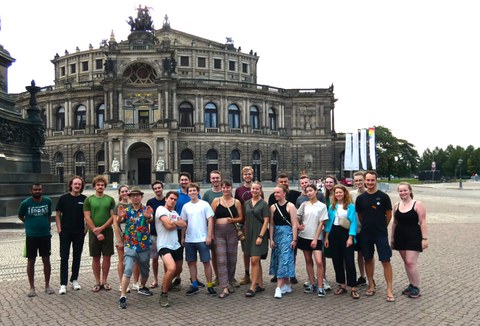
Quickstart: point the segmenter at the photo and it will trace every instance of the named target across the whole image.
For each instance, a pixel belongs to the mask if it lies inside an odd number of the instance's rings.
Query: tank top
[[[219,203],[215,211],[214,218],[217,219],[224,218],[228,218],[232,217],[227,207],[223,206],[219,201]],[[238,213],[236,208],[235,205],[235,199],[233,205],[229,207],[230,210],[233,215],[234,218],[238,217]]]
[[[416,201],[415,201],[410,210],[406,212],[401,212],[398,207],[395,212],[395,216],[394,216],[398,224],[412,226],[418,226],[419,218],[417,213],[414,208],[415,208]]]
[[[291,226],[291,222],[290,215],[287,211],[287,208],[288,200],[283,206],[277,203],[278,204],[275,205],[279,207],[275,209],[273,217],[274,223],[275,226],[286,225]],[[283,218],[279,211],[279,208],[283,216]]]

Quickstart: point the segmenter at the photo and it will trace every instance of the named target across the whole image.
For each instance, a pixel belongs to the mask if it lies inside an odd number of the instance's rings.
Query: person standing
[[[411,185],[406,182],[400,182],[397,188],[401,201],[394,205],[394,219],[392,229],[393,236],[391,240],[392,248],[399,251],[402,258],[409,282],[408,287],[401,293],[411,298],[416,298],[420,297],[420,275],[418,265],[418,259],[420,252],[428,248],[428,237],[426,225],[426,210],[422,202],[413,199],[413,194]]]
[[[391,262],[392,251],[388,239],[388,232],[387,228],[392,216],[392,205],[389,196],[383,192],[377,189],[377,173],[374,171],[366,171],[365,178],[366,192],[357,197],[355,206],[360,221],[362,225],[361,234],[361,247],[365,262],[366,272],[368,280],[368,288],[365,294],[372,297],[376,292],[373,281],[374,269],[373,260],[375,245],[384,270],[384,274],[387,286],[387,302],[394,302],[395,298],[393,292],[393,274]]]
[[[242,174],[243,184],[236,189],[234,194],[235,199],[239,200],[243,208],[246,201],[252,199],[251,189],[253,178],[253,174],[254,172],[252,166],[244,166],[242,169]],[[238,283],[235,278],[233,281],[235,287],[239,287],[239,285],[245,285],[251,283],[250,274],[250,257],[245,254],[245,240],[241,240],[241,246],[243,254],[243,258],[245,273],[244,277]],[[243,225],[240,226],[243,227]]]
[[[360,275],[357,281],[357,286],[365,286],[367,283],[365,269],[365,262],[360,247],[360,236],[361,238],[360,232],[361,226],[358,222],[357,228],[356,243],[354,244],[354,248],[357,253],[357,263]],[[364,171],[358,171],[354,173],[353,179],[355,190],[350,190],[350,195],[352,203],[355,204],[357,197],[366,191],[364,177]]]
[[[72,245],[73,253],[72,270],[70,280],[73,290],[80,290],[81,288],[78,282],[79,271],[85,236],[85,221],[84,217],[83,206],[86,196],[82,194],[84,187],[84,179],[78,176],[73,176],[68,183],[69,192],[61,196],[58,201],[56,208],[56,225],[60,240],[60,256],[61,260],[60,269],[60,284],[59,294],[66,294],[67,290],[68,272],[68,263],[70,251]]]
[[[277,285],[274,296],[276,298],[282,298],[283,294],[293,292],[290,283],[290,279],[295,275],[294,254],[294,248],[297,246],[298,224],[296,209],[293,203],[287,201],[286,197],[288,190],[284,185],[279,185],[274,189],[274,193],[276,203],[270,206],[270,244],[272,251],[270,266],[270,274],[277,278]]]
[[[187,191],[191,201],[185,204],[182,210],[181,217],[186,223],[186,228],[182,229],[182,244],[184,245],[186,257],[190,273],[190,278],[192,283],[189,289],[186,293],[189,297],[199,292],[198,288],[197,269],[197,251],[200,257],[200,261],[203,263],[205,275],[207,280],[207,291],[210,296],[216,296],[217,293],[213,287],[212,278],[212,269],[210,263],[211,260],[209,247],[212,243],[213,237],[213,211],[210,205],[205,201],[198,198],[200,188],[197,183],[192,183],[187,186]]]
[[[325,242],[325,247],[331,248],[332,258],[336,277],[336,281],[340,287],[334,292],[336,296],[347,292],[347,284],[351,289],[351,297],[358,300],[360,297],[356,288],[357,284],[354,257],[354,246],[357,227],[357,217],[355,211],[355,206],[351,201],[347,188],[342,185],[336,185],[333,190],[334,194],[334,198],[328,210],[329,218],[325,229],[326,233]]]
[[[120,223],[125,221],[124,248],[124,271],[122,279],[122,287],[121,296],[118,303],[120,309],[126,309],[127,305],[127,300],[126,295],[133,269],[134,263],[137,262],[140,271],[141,279],[141,287],[138,291],[139,294],[150,296],[154,294],[145,286],[149,276],[150,248],[150,233],[149,224],[153,218],[153,208],[142,205],[143,192],[136,186],[131,189],[129,194],[132,205],[125,209],[122,205],[118,207],[118,218]]]
[[[268,248],[268,226],[270,218],[270,212],[267,202],[261,197],[262,193],[262,186],[260,182],[256,181],[252,183],[251,189],[252,199],[246,201],[244,206],[245,226],[245,252],[251,259],[252,269],[250,289],[245,294],[246,297],[252,297],[256,295],[256,293],[265,291],[263,284],[263,280],[261,260],[267,258]]]
[[[306,187],[311,184],[309,177],[306,175],[301,175],[299,179],[300,186],[301,190],[301,194],[297,199],[295,203],[296,208],[298,209],[304,201],[305,202],[310,201],[306,193]],[[317,189],[316,196],[317,196],[317,200],[325,204],[325,198],[322,192]]]
[[[154,279],[150,285],[151,289],[155,288],[159,285],[158,278],[159,257],[158,252],[156,248],[156,244],[157,234],[155,221],[153,220],[150,224],[150,231],[151,245],[150,256],[152,264],[152,270]],[[155,195],[155,196],[147,201],[146,205],[152,207],[154,213],[157,209],[157,208],[165,205],[165,197],[163,194],[163,190],[164,186],[162,182],[156,179],[151,185],[151,187]]]
[[[92,269],[96,283],[92,289],[93,292],[99,292],[102,288],[108,291],[112,288],[107,281],[111,263],[111,257],[114,253],[113,236],[113,231],[112,227],[115,203],[115,200],[104,192],[108,182],[104,176],[99,175],[93,178],[92,185],[95,189],[95,193],[85,199],[83,210],[84,210],[85,221],[89,229],[89,243],[90,255],[92,258]],[[102,255],[104,259],[101,261]]]
[[[182,270],[183,256],[183,251],[181,245],[178,240],[177,232],[177,228],[184,228],[186,224],[174,209],[179,195],[177,191],[169,191],[165,197],[165,205],[158,207],[155,213],[155,221],[157,233],[157,242],[156,246],[159,254],[161,256],[164,267],[164,275],[162,283],[162,292],[160,298],[160,305],[163,307],[169,307],[168,293],[170,289],[174,276],[178,274],[176,270]]]
[[[122,205],[124,209],[131,205],[129,197],[129,189],[128,185],[121,185],[118,189],[119,200],[114,208],[113,227],[114,232],[115,236],[115,246],[117,250],[118,260],[117,271],[120,285],[119,290],[121,293],[121,284],[124,268],[124,249],[123,236],[125,232],[125,222],[119,223],[118,214],[118,207]],[[134,281],[134,286],[138,282],[139,276],[138,264],[135,264],[133,273]],[[127,293],[130,293],[130,288],[127,288]],[[139,285],[137,285],[136,290],[139,290]]]
[[[204,194],[202,199],[209,203],[210,206],[214,199],[222,196],[221,183],[221,174],[219,170],[214,170],[210,172],[210,182],[212,186],[211,189],[207,190]],[[216,260],[216,255],[214,245],[210,245],[211,259],[211,264],[215,275],[215,279],[213,283],[214,287],[215,286],[219,285],[218,270]]]
[[[306,266],[309,285],[305,286],[304,293],[317,293],[317,297],[324,297],[326,294],[322,280],[323,280],[324,271],[322,247],[324,238],[323,233],[324,224],[328,217],[328,213],[326,205],[317,199],[317,186],[310,184],[305,187],[306,194],[309,200],[302,203],[297,212],[300,224],[299,227],[298,240],[297,244],[299,249],[303,250]],[[314,261],[317,269],[315,282]]]
[[[21,202],[18,211],[18,218],[25,224],[26,241],[25,245],[27,261],[27,274],[30,286],[30,289],[27,295],[29,297],[35,297],[36,293],[34,280],[35,272],[35,262],[38,253],[42,259],[44,268],[45,288],[45,293],[49,294],[53,294],[54,290],[50,288],[50,284],[51,266],[50,262],[51,248],[51,236],[50,225],[51,207],[52,203],[50,198],[42,195],[43,189],[41,183],[36,183],[31,186],[31,196]]]
[[[224,290],[219,294],[219,298],[226,298],[229,294],[234,292],[234,287],[232,284],[235,274],[237,260],[238,242],[238,238],[235,223],[243,223],[243,211],[240,202],[232,197],[232,182],[225,178],[221,183],[223,196],[218,198],[215,198],[211,205],[214,213],[215,221],[214,233],[215,237],[214,243],[217,256],[218,274],[220,285]]]
[[[289,188],[289,180],[288,175],[284,173],[280,173],[277,178],[277,186],[283,186],[287,189],[286,200],[294,205],[301,194],[299,191]],[[270,207],[277,202],[276,197],[273,192],[269,197],[268,203]],[[290,278],[290,283],[294,284],[298,283],[295,272],[294,270],[294,275]],[[297,250],[297,245],[294,248],[294,269],[295,269],[296,258]],[[273,283],[277,282],[276,275],[269,281]]]

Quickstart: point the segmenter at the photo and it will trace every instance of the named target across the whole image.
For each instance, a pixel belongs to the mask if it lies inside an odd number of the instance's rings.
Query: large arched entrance
[[[152,168],[152,152],[149,146],[142,142],[138,142],[130,146],[127,152],[128,164],[128,185],[147,185],[151,184]]]

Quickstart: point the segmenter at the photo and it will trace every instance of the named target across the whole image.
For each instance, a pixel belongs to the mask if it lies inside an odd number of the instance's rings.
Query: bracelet
[[[422,240],[428,240],[428,238],[422,238]]]
[[[291,241],[296,242],[297,242],[297,239],[294,239]]]
[[[259,234],[258,237],[263,239],[263,235]]]

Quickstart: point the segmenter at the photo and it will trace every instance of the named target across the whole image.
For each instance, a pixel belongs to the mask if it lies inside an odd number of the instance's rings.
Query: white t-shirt
[[[161,218],[165,216],[171,220],[176,221],[179,217],[178,213],[174,210],[170,211],[164,206],[159,206],[156,211],[155,216],[155,225],[157,233],[157,251],[163,248],[167,248],[173,250],[179,249],[181,245],[178,241],[178,236],[177,229],[169,230],[164,227]]]
[[[210,205],[206,201],[200,200],[196,203],[188,202],[183,206],[181,215],[182,219],[186,221],[187,225],[185,238],[185,242],[194,243],[205,242],[208,234],[208,219],[213,217],[214,213]]]
[[[321,220],[322,221],[328,220],[328,213],[326,205],[319,201],[313,203],[313,204],[309,201],[303,203],[298,210],[297,214],[302,223],[305,227],[304,230],[299,232],[298,236],[304,239],[313,240],[319,224]],[[320,232],[319,240],[323,240],[323,232]]]

